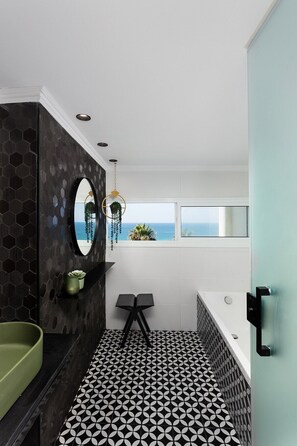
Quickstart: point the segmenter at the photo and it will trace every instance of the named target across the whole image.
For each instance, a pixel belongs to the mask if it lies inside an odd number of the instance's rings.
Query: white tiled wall
[[[196,330],[196,302],[197,290],[224,291],[248,291],[250,281],[249,248],[161,248],[129,247],[115,246],[113,253],[107,253],[108,260],[116,262],[114,266],[108,273],[106,277],[106,296],[107,328],[119,329],[123,328],[126,311],[114,308],[119,293],[154,293],[155,307],[146,311],[148,321],[152,329],[189,330]]]
[[[127,316],[125,311],[114,308],[119,293],[131,293],[135,294],[149,292],[154,293],[155,307],[145,311],[152,329],[196,330],[196,300],[197,290],[224,291],[244,291],[250,288],[250,272],[249,247],[213,247],[210,243],[203,247],[172,246],[168,247],[150,247],[140,246],[135,242],[135,246],[116,245],[113,252],[107,247],[107,260],[116,262],[114,266],[106,275],[106,296],[107,328],[115,328],[122,329]],[[117,184],[120,191],[127,201],[155,197],[155,199],[192,198],[248,198],[248,172],[155,172],[118,172]],[[113,189],[113,175],[107,174],[107,190]]]

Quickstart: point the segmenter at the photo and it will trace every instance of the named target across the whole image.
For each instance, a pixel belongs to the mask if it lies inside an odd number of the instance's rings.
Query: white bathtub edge
[[[229,349],[231,350],[231,355],[233,352],[233,357],[234,357],[246,380],[249,385],[251,385],[251,376],[250,363],[241,350],[232,336],[230,332],[224,324],[212,306],[203,298],[203,294],[208,292],[206,291],[197,291],[198,296],[200,297],[203,303],[207,309],[212,319],[222,336],[225,340]]]

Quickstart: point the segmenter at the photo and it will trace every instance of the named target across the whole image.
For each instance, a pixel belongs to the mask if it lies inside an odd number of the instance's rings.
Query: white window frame
[[[205,206],[244,206],[249,207],[249,202],[248,198],[201,198],[197,199],[175,198],[155,198],[135,199],[127,199],[127,205],[130,203],[175,203],[175,240],[169,241],[143,241],[119,240],[118,243],[114,243],[114,249],[123,247],[136,248],[169,248],[186,247],[190,248],[199,247],[232,247],[245,248],[250,246],[250,240],[249,235],[245,237],[181,237],[181,207],[188,206]],[[107,226],[108,222],[106,222],[106,233],[107,247],[110,247],[110,242],[108,239],[108,230]]]

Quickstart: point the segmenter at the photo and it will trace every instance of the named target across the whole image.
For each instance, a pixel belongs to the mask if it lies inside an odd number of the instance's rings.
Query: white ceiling
[[[266,0],[0,0],[0,87],[45,86],[65,112],[103,159],[117,158],[120,166],[136,168],[151,166],[158,168],[216,167],[248,165],[247,137],[247,89],[246,44],[274,1]],[[89,113],[92,117],[91,122],[79,122],[74,118],[78,112]],[[99,141],[108,142],[108,150],[96,146]]]

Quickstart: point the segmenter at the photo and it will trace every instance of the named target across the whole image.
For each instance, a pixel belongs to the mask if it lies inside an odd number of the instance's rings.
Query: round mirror
[[[73,188],[72,223],[71,228],[76,252],[81,255],[85,255],[89,254],[95,242],[98,223],[98,207],[94,188],[90,180],[86,178],[83,178],[76,181]]]

